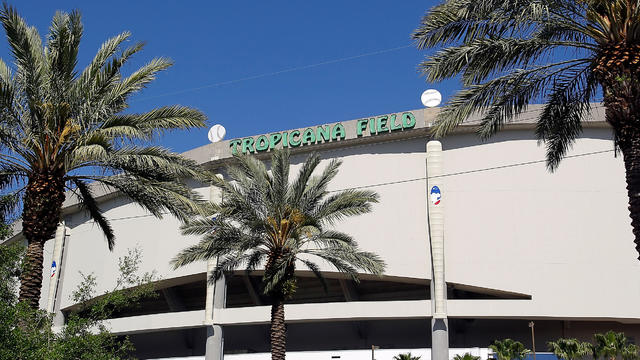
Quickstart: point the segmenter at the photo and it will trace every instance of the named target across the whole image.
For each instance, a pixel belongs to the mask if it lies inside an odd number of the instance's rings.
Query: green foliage
[[[561,338],[555,341],[551,341],[547,343],[549,350],[555,354],[559,359],[568,360],[573,360],[582,358],[586,355],[591,354],[591,344],[585,343],[573,338],[565,339]]]
[[[52,236],[60,216],[61,207],[66,196],[72,193],[82,208],[102,231],[109,249],[114,249],[115,235],[110,222],[103,214],[96,199],[96,192],[105,188],[117,192],[158,218],[168,213],[184,221],[194,213],[199,213],[200,196],[185,184],[187,178],[207,183],[210,174],[200,168],[196,162],[161,147],[151,146],[151,142],[168,131],[205,127],[206,116],[198,110],[178,105],[160,107],[141,113],[126,113],[131,98],[154,81],[157,75],[173,64],[168,58],[155,58],[126,75],[124,70],[133,56],[143,49],[143,43],[129,43],[130,34],[126,32],[106,40],[86,68],[77,70],[78,52],[83,30],[80,13],[76,11],[70,13],[58,12],[54,15],[47,35],[43,40],[35,27],[30,27],[14,8],[5,3],[0,10],[0,21],[5,31],[13,59],[12,65],[0,59],[0,190],[16,189],[15,196],[22,198],[22,230],[28,242],[42,244]],[[36,308],[41,279],[40,258],[29,251],[23,278],[22,299]]]
[[[321,160],[317,154],[309,156],[293,179],[289,178],[290,156],[287,151],[274,151],[271,158],[271,172],[260,160],[250,156],[236,156],[237,165],[228,168],[229,180],[218,179],[215,185],[222,190],[222,203],[210,203],[207,216],[194,219],[181,228],[184,234],[201,236],[200,242],[180,252],[172,261],[175,268],[198,260],[218,259],[218,265],[214,272],[216,278],[224,273],[244,266],[248,272],[263,264],[265,269],[262,281],[264,293],[278,299],[284,299],[291,296],[295,290],[295,268],[297,260],[323,281],[319,266],[310,260],[320,258],[357,281],[358,270],[375,274],[382,274],[385,263],[375,254],[360,250],[353,237],[332,228],[337,222],[347,217],[368,213],[372,204],[378,201],[377,193],[367,190],[328,191],[328,184],[336,176],[341,163],[338,159],[330,161],[325,169],[314,174]]]
[[[520,360],[524,359],[529,352],[530,354],[530,350],[525,348],[521,342],[517,341],[508,338],[503,340],[495,340],[489,347],[497,356],[499,360]]]
[[[148,144],[165,132],[205,126],[206,116],[197,110],[178,105],[155,108],[143,113],[121,113],[127,109],[130,98],[150,84],[158,74],[173,64],[167,58],[155,58],[126,76],[122,71],[132,58],[143,49],[144,44],[139,42],[129,43],[130,33],[124,32],[104,42],[86,68],[77,70],[78,51],[83,29],[79,12],[56,12],[44,41],[34,26],[30,27],[15,9],[5,4],[0,10],[0,21],[5,30],[13,58],[11,66],[0,59],[0,185],[0,189],[15,188],[21,197],[26,184],[36,175],[48,175],[53,183],[62,183],[79,198],[84,209],[104,232],[109,248],[114,246],[115,235],[109,221],[102,215],[94,194],[98,184],[116,190],[157,217],[169,213],[183,220],[198,209],[199,196],[183,183],[186,178],[208,181],[209,177],[195,162],[163,148]]]
[[[527,117],[525,113],[530,103],[543,102],[544,106],[537,118],[536,136],[547,145],[547,168],[554,170],[582,130],[582,121],[586,118],[600,83],[594,70],[599,64],[607,64],[609,59],[604,59],[607,47],[622,44],[637,46],[640,42],[640,7],[636,1],[618,0],[599,1],[563,0],[529,0],[521,1],[499,0],[447,0],[429,9],[413,35],[419,49],[437,49],[419,65],[427,81],[432,82],[459,77],[464,88],[453,96],[438,115],[434,130],[435,136],[444,136],[473,114],[480,116],[479,135],[484,138],[491,136],[506,123],[516,120],[518,116]]]
[[[627,344],[623,349],[621,353],[622,359],[625,360],[636,360],[640,359],[640,347],[634,344]]]
[[[420,356],[412,356],[410,352],[408,353],[402,353],[397,355],[393,357],[393,360],[418,360],[422,357]],[[476,359],[470,359],[473,360],[478,360]]]
[[[99,360],[130,359],[134,347],[126,337],[117,336],[111,333],[103,322],[117,311],[137,305],[141,299],[154,295],[154,289],[150,282],[155,279],[153,274],[138,275],[141,256],[139,250],[131,250],[127,256],[120,259],[120,274],[115,288],[92,300],[95,294],[96,278],[92,274],[83,276],[83,282],[73,294],[73,299],[80,302],[78,310],[67,317],[67,324],[54,332],[52,317],[44,311],[31,309],[26,303],[18,303],[16,294],[18,277],[24,250],[16,246],[0,246],[0,360],[91,359]]]
[[[22,264],[22,257],[24,252],[23,248],[16,245],[9,246],[0,246],[0,302],[7,304],[12,304],[16,301],[15,292],[18,286],[18,278]]]
[[[594,342],[591,346],[592,355],[594,359],[604,359],[602,360],[615,359],[621,357],[624,359],[638,359],[638,346],[628,343],[628,340],[623,332],[615,332],[611,330],[603,334],[601,333],[594,334]]]
[[[113,289],[98,296],[95,292],[95,288],[97,285],[97,278],[92,274],[86,274],[80,273],[83,280],[77,288],[72,294],[72,300],[80,306],[75,313],[69,316],[82,318],[86,318],[96,321],[104,320],[109,318],[114,314],[127,309],[137,308],[141,300],[157,296],[154,290],[153,282],[159,280],[154,272],[149,272],[139,275],[139,267],[142,260],[141,250],[137,249],[129,249],[127,255],[119,259],[119,276],[116,280],[116,284]]]
[[[462,355],[458,354],[454,356],[453,360],[480,360],[480,356],[475,356],[469,353],[466,353]]]
[[[12,235],[11,225],[10,224],[12,219],[11,216],[17,206],[18,200],[17,196],[14,194],[7,194],[5,195],[0,195],[0,241],[4,240]],[[3,185],[0,180],[0,188],[1,190]]]

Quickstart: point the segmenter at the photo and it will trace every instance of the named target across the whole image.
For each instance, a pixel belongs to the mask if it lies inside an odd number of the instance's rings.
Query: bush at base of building
[[[407,353],[402,353],[397,355],[393,357],[393,360],[420,360],[421,358],[421,356],[411,356],[413,355],[409,352]]]
[[[525,348],[521,342],[517,341],[508,338],[501,340],[495,340],[489,347],[495,354],[498,360],[521,360],[525,358],[530,352],[530,350]]]
[[[640,349],[636,344],[631,344],[624,334],[620,332],[609,331],[605,333],[595,333],[593,339],[594,343],[582,342],[574,338],[568,339],[560,339],[548,343],[548,348],[560,359],[564,360],[587,359],[594,359],[613,360],[617,359],[630,360],[636,360],[640,359]]]
[[[463,354],[462,355],[458,354],[453,357],[453,360],[480,360],[480,356],[475,356],[468,352]]]
[[[144,298],[153,296],[154,290],[150,280],[154,278],[153,274],[137,275],[140,254],[138,250],[130,251],[128,256],[120,259],[120,276],[114,289],[95,299],[96,278],[92,275],[83,275],[84,281],[73,294],[74,301],[80,304],[76,312],[67,316],[67,323],[59,329],[53,328],[53,320],[51,315],[44,311],[31,309],[26,303],[18,303],[16,292],[24,249],[16,246],[0,246],[0,360],[90,359],[95,360],[132,359],[133,345],[127,338],[112,334],[103,322],[114,313],[135,306]]]

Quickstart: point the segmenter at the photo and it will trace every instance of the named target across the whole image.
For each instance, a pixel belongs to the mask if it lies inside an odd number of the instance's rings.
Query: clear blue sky
[[[49,1],[39,1],[10,1],[30,24],[37,26],[43,36],[55,11],[78,9],[82,12],[85,32],[81,47],[79,66],[83,68],[95,53],[100,44],[109,37],[126,30],[132,31],[132,39],[146,41],[147,46],[124,72],[129,71],[156,56],[165,56],[174,60],[176,65],[160,75],[156,82],[131,101],[131,111],[144,111],[160,105],[179,104],[195,107],[207,114],[210,125],[221,123],[227,128],[227,139],[286,129],[346,120],[373,115],[421,108],[420,93],[431,86],[437,88],[447,97],[459,86],[455,81],[433,85],[427,84],[417,71],[417,65],[425,55],[413,46],[372,55],[216,86],[211,85],[411,45],[410,35],[427,9],[438,1],[267,1]],[[206,129],[169,134],[159,142],[178,152],[207,144]],[[4,35],[0,45],[0,57],[11,60]]]

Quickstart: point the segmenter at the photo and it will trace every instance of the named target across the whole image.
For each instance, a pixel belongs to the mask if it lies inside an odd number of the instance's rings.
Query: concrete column
[[[211,315],[206,315],[207,333],[206,347],[205,360],[223,360],[223,350],[224,344],[223,331],[221,327],[214,323],[216,316],[216,310],[224,308],[226,293],[226,282],[224,277],[215,281],[212,285],[208,274],[207,285],[207,309],[205,312],[209,311]]]
[[[426,146],[427,161],[426,165],[427,171],[427,207],[431,262],[431,281],[430,285],[431,295],[431,311],[432,315],[431,326],[431,334],[432,338],[431,355],[432,360],[448,360],[449,354],[448,323],[446,305],[447,296],[445,276],[444,237],[444,213],[443,208],[446,196],[441,175],[443,174],[442,153],[442,144],[438,141],[429,141]]]
[[[432,348],[431,360],[449,360],[449,353],[448,324],[448,319],[440,319],[432,318],[431,322],[432,336]]]
[[[58,226],[55,234],[50,277],[49,287],[46,310],[50,313],[54,312],[59,279],[60,277],[62,257],[66,235],[66,227],[63,220]]]
[[[214,308],[215,285],[212,276],[212,272],[214,271],[216,264],[216,259],[209,259],[207,262],[207,272],[206,279],[207,285],[206,290],[205,317],[205,323],[209,324],[213,324]]]
[[[208,325],[207,330],[206,350],[205,359],[208,360],[219,360],[223,359],[223,343],[224,345],[223,337],[223,333],[222,328],[218,325]]]
[[[223,360],[224,339],[222,327],[215,324],[216,314],[216,310],[224,308],[226,293],[226,282],[224,276],[220,279],[214,281],[212,277],[212,273],[216,267],[217,263],[217,259],[209,259],[207,262],[207,288],[205,310],[205,324],[207,324],[207,334],[205,360]],[[210,201],[219,203],[222,199],[221,191],[216,187],[211,186],[210,189]],[[222,178],[222,174],[217,174],[218,178]]]

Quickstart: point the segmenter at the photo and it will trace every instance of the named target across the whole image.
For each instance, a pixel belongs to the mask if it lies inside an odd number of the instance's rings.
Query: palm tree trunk
[[[41,285],[42,285],[43,257],[43,243],[37,241],[33,241],[28,244],[25,261],[25,265],[20,277],[21,282],[20,289],[19,300],[27,302],[32,309],[37,309],[39,305]]]
[[[625,42],[607,44],[602,47],[594,64],[593,70],[597,80],[602,87],[606,121],[613,127],[616,145],[622,151],[625,167],[630,216],[638,258],[640,261],[640,77],[639,66],[640,58],[637,51],[637,47],[631,46]]]
[[[630,76],[628,70],[619,74],[610,74],[600,83],[603,83],[604,101],[606,109],[606,121],[613,126],[616,144],[622,153],[625,167],[630,216],[638,258],[640,261],[640,79],[635,76]]]
[[[272,360],[285,360],[286,348],[286,332],[284,310],[284,300],[275,298],[271,308],[271,319],[270,332],[271,352]]]
[[[634,129],[627,129],[616,136],[623,156],[626,173],[626,179],[629,204],[628,208],[630,213],[631,221],[638,258],[640,261],[640,130],[634,127]]]
[[[20,276],[21,283],[20,288],[19,301],[25,301],[32,309],[37,309],[39,305],[42,281],[43,263],[43,249],[45,242],[53,237],[60,219],[61,208],[65,197],[63,176],[50,174],[37,174],[29,178],[24,199],[24,208],[22,216],[23,233],[27,240],[28,244],[24,268]]]

